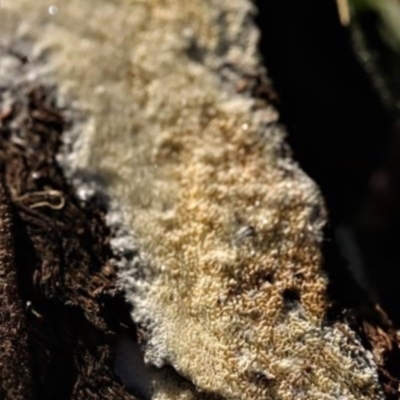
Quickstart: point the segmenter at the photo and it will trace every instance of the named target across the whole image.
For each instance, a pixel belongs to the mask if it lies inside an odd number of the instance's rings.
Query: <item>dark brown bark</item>
[[[12,217],[8,194],[5,189],[3,177],[0,175],[0,398],[6,400],[25,400],[29,399],[32,393],[32,380],[30,366],[30,358],[28,350],[28,339],[25,315],[23,309],[23,304],[19,294],[19,289],[15,259],[13,234],[12,229]]]

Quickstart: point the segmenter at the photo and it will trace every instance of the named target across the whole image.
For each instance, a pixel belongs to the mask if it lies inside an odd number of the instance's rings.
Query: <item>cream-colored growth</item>
[[[76,151],[67,160],[72,171],[89,170],[105,177],[108,195],[124,210],[125,224],[132,230],[141,253],[140,259],[121,270],[121,280],[135,308],[133,318],[151,332],[146,355],[154,365],[169,364],[195,384],[201,392],[155,383],[154,399],[205,398],[211,393],[230,399],[256,400],[347,399],[381,399],[374,366],[352,332],[344,325],[331,326],[323,323],[327,305],[325,297],[326,279],[321,271],[320,239],[323,220],[322,202],[314,185],[291,160],[282,155],[283,134],[270,124],[278,118],[272,107],[256,111],[254,99],[234,92],[235,85],[244,73],[254,73],[260,64],[256,52],[257,32],[252,23],[250,2],[246,0],[120,0],[109,1],[87,0],[52,1],[56,13],[48,13],[48,2],[43,0],[2,0],[3,16],[7,21],[0,29],[9,33],[23,20],[18,33],[29,35],[42,50],[48,50],[53,72],[65,90],[77,98],[90,120],[83,128]],[[116,238],[114,244],[116,249],[123,246],[124,240]]]

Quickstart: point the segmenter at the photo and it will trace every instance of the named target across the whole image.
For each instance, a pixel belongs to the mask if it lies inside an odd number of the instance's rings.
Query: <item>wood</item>
[[[19,289],[17,271],[14,252],[14,241],[12,229],[12,214],[9,201],[9,197],[5,188],[2,175],[0,178],[0,398],[4,400],[25,400],[29,399],[32,393],[32,380],[28,347],[28,337],[26,327],[26,321],[22,301],[19,294]]]

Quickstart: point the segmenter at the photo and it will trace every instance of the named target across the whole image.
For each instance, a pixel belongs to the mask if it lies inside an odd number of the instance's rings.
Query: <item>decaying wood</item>
[[[9,287],[0,282],[2,299],[10,301],[0,311],[0,346],[9,339],[14,340],[20,335],[18,342],[19,358],[5,357],[0,353],[0,367],[5,367],[3,387],[10,381],[7,397],[14,399],[71,399],[75,400],[134,399],[133,395],[127,392],[113,371],[112,346],[123,331],[133,336],[134,329],[129,319],[129,311],[114,284],[116,275],[114,268],[109,263],[110,254],[108,243],[109,233],[104,224],[102,208],[94,204],[83,206],[78,202],[72,189],[67,185],[54,159],[66,122],[61,109],[56,109],[51,88],[25,84],[21,86],[10,85],[9,96],[13,100],[0,109],[0,162],[5,165],[4,177],[15,213],[15,246],[10,241],[9,213],[0,193],[0,267],[9,268],[14,273],[0,275],[0,279],[13,283]],[[378,360],[381,356],[381,371],[388,372],[388,360],[397,357],[397,345],[395,336],[385,336],[386,330],[373,325],[365,325],[365,333]],[[253,381],[270,384],[275,378],[256,373],[248,377]],[[254,228],[248,227],[239,231],[241,240],[255,237]],[[8,318],[10,329],[17,334],[12,337],[4,330],[6,341],[2,340],[3,330],[8,324],[3,322],[3,317]],[[397,385],[396,379],[389,374],[390,391]],[[29,366],[31,362],[34,388],[30,387]],[[25,375],[21,370],[19,357],[27,366]],[[240,83],[239,92],[250,83],[245,80]],[[303,371],[308,374],[314,366],[306,364]],[[11,259],[10,251],[16,247],[16,260]],[[19,345],[25,341],[30,345],[26,351]],[[288,302],[292,300],[289,291]]]
[[[0,398],[4,400],[26,400],[30,398],[32,387],[32,381],[30,365],[30,358],[28,350],[28,340],[25,317],[23,309],[23,304],[19,292],[18,278],[14,252],[14,244],[12,228],[12,215],[8,195],[5,188],[3,177],[0,175]]]

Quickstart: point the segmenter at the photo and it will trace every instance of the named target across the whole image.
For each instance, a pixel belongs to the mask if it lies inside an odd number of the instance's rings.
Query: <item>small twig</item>
[[[341,24],[346,27],[350,25],[351,18],[348,0],[336,0],[339,16]]]

